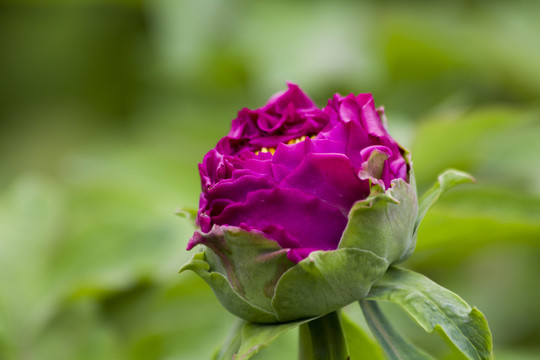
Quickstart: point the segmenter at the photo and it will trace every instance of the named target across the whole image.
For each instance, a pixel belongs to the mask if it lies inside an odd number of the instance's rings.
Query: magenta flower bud
[[[390,264],[403,260],[413,251],[415,244],[415,223],[417,212],[417,201],[409,155],[388,133],[383,122],[383,108],[376,109],[371,94],[341,96],[336,94],[321,111],[296,85],[289,84],[288,90],[273,96],[265,106],[256,110],[242,109],[233,121],[231,130],[205,157],[199,168],[202,186],[197,222],[200,227],[189,242],[188,250],[199,244],[205,245],[206,249],[183,268],[195,271],[207,281],[226,308],[244,319],[260,322],[276,322],[326,314],[365,296],[373,283],[383,275]]]

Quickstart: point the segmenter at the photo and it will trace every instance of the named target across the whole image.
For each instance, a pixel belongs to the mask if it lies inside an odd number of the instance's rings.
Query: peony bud
[[[265,323],[282,322],[326,314],[365,297],[374,282],[381,278],[391,264],[402,261],[413,252],[415,244],[415,223],[418,207],[409,154],[390,137],[383,123],[383,108],[376,109],[371,94],[341,96],[336,94],[324,109],[320,109],[295,85],[289,84],[288,90],[273,96],[264,107],[256,110],[243,109],[233,121],[231,131],[205,157],[199,168],[202,186],[197,222],[201,229],[195,232],[188,245],[188,250],[199,244],[205,245],[204,251],[195,255],[181,270],[193,270],[209,284],[220,301],[230,312],[246,320]]]

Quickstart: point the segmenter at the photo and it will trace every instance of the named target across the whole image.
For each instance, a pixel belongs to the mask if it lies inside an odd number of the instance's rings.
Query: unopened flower
[[[321,110],[295,85],[290,84],[287,91],[274,95],[264,107],[256,110],[243,109],[233,121],[231,130],[205,157],[199,167],[202,186],[197,222],[200,226],[188,244],[188,250],[199,244],[205,245],[204,251],[198,254],[183,268],[195,271],[210,285],[224,306],[239,317],[256,322],[279,322],[326,314],[365,296],[373,283],[383,275],[390,264],[404,260],[413,251],[415,244],[414,225],[417,213],[417,201],[409,155],[386,131],[382,108],[376,109],[371,94],[341,96],[337,94]]]

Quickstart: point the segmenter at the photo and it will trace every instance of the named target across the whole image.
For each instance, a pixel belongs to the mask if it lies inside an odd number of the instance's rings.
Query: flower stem
[[[339,312],[333,312],[316,319],[306,324],[301,325],[299,329],[299,360],[316,360],[320,359],[331,360],[345,360],[349,359],[349,355],[347,345],[341,323]]]

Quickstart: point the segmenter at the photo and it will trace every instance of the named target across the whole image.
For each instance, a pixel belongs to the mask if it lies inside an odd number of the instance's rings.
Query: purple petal
[[[247,229],[256,229],[264,231],[265,228],[276,227],[282,228],[287,235],[287,242],[283,238],[275,239],[283,249],[292,244],[301,247],[311,247],[323,250],[336,249],[348,219],[336,208],[327,204],[316,198],[296,189],[286,189],[276,188],[271,190],[261,190],[249,193],[245,202],[229,205],[220,215],[213,218],[215,224],[222,225],[242,226]]]
[[[354,202],[365,198],[369,193],[369,182],[360,180],[356,174],[354,169],[350,161],[345,155],[339,154],[319,154],[311,153],[306,155],[300,165],[293,171],[278,185],[283,188],[294,188],[320,199],[330,205],[338,208],[346,217]]]
[[[266,110],[271,109],[279,113],[283,112],[283,111],[291,102],[296,108],[303,109],[307,109],[316,107],[315,103],[296,85],[288,82],[288,88],[285,92],[280,92],[271,97],[266,106],[261,109]]]
[[[368,196],[371,182],[378,183],[387,190],[395,178],[408,179],[409,166],[403,156],[403,151],[385,130],[383,108],[376,109],[371,94],[334,95],[323,110],[318,109],[311,99],[294,84],[288,84],[288,89],[273,96],[264,107],[253,110],[243,108],[232,122],[231,131],[205,157],[199,167],[202,191],[197,221],[202,231],[209,232],[215,224],[237,226],[249,231],[260,231],[286,249],[291,260],[300,261],[313,251],[336,249],[347,221],[347,215],[353,203]],[[199,242],[195,234],[188,245],[189,249]],[[287,145],[290,140],[295,140],[306,135],[306,140]],[[267,147],[272,152],[260,151]]]
[[[373,98],[371,94],[359,94],[356,98],[359,104],[361,104],[361,121],[362,125],[368,134],[375,136],[387,136],[387,132],[383,125],[380,117],[375,107]]]
[[[233,179],[219,182],[209,189],[206,195],[211,217],[218,215],[224,207],[230,203],[244,202],[249,193],[257,190],[273,188],[275,185],[271,178],[264,176],[259,176],[255,174],[242,176],[234,180]],[[227,204],[222,202],[227,199]],[[217,209],[221,209],[219,213]]]
[[[319,249],[313,248],[298,248],[294,249],[290,249],[287,253],[287,258],[292,261],[296,263],[297,263],[308,257],[311,252],[318,250]]]

